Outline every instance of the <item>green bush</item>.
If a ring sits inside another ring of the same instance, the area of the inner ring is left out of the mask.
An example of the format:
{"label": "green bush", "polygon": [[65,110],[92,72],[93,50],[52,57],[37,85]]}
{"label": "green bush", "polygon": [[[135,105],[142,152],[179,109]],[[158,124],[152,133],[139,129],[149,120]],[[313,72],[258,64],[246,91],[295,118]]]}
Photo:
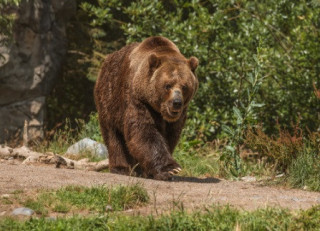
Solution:
{"label": "green bush", "polygon": [[[300,117],[302,125],[311,129],[317,129],[320,124],[318,117],[320,105],[313,93],[312,84],[320,85],[320,58],[319,33],[320,23],[318,19],[320,12],[320,4],[316,1],[294,1],[286,0],[278,1],[274,0],[265,2],[257,1],[226,1],[177,0],[163,1],[158,0],[132,1],[106,1],[98,0],[95,5],[84,1],[81,5],[82,9],[91,16],[92,37],[96,40],[103,41],[105,35],[120,28],[123,32],[121,39],[125,39],[128,43],[141,40],[152,35],[161,35],[167,37],[177,44],[183,54],[189,58],[192,54],[200,59],[200,66],[197,71],[200,82],[199,90],[190,107],[189,118],[184,134],[188,140],[198,139],[204,141],[211,140],[221,134],[221,125],[236,126],[236,119],[233,115],[233,106],[239,106],[243,96],[242,92],[249,86],[247,72],[253,72],[255,66],[255,61],[253,57],[259,52],[264,61],[260,68],[261,75],[265,80],[256,97],[255,102],[265,104],[252,118],[252,123],[261,122],[267,133],[274,133],[277,119],[282,125],[288,125]],[[97,49],[102,53],[106,51]]]}

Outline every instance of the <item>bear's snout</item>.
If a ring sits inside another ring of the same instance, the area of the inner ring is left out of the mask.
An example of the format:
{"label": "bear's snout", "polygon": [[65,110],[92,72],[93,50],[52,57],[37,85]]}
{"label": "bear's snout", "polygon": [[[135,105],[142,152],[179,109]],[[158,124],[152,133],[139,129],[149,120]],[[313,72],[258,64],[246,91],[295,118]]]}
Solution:
{"label": "bear's snout", "polygon": [[173,95],[172,104],[172,109],[175,110],[180,110],[183,104],[183,101],[181,92],[179,90],[175,90]]}
{"label": "bear's snout", "polygon": [[180,110],[182,106],[182,99],[180,98],[175,98],[175,100],[174,98],[172,103],[173,105],[173,109],[176,110]]}

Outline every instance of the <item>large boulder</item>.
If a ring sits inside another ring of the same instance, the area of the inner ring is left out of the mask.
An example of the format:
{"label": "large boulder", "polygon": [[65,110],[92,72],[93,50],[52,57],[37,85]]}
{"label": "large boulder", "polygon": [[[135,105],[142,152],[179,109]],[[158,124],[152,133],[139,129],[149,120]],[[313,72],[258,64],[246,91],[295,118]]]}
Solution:
{"label": "large boulder", "polygon": [[4,58],[0,59],[0,143],[4,142],[12,137],[18,135],[21,139],[25,121],[28,125],[27,136],[30,139],[43,136],[43,128],[45,112],[45,96],[49,93],[60,70],[67,49],[66,36],[66,27],[68,20],[74,13],[76,9],[76,4],[75,0],[23,0],[19,7],[14,29],[14,43],[7,47],[0,47],[0,52]]}

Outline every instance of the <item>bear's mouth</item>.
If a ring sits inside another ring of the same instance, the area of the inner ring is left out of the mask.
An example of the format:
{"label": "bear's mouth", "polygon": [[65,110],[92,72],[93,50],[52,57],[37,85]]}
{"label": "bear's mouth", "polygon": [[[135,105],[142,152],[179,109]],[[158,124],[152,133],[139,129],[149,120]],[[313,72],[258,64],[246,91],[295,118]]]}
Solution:
{"label": "bear's mouth", "polygon": [[166,120],[171,121],[176,121],[178,118],[179,120],[179,118],[181,114],[181,110],[170,110],[169,106],[168,108],[167,106],[167,114],[166,112],[168,119]]}

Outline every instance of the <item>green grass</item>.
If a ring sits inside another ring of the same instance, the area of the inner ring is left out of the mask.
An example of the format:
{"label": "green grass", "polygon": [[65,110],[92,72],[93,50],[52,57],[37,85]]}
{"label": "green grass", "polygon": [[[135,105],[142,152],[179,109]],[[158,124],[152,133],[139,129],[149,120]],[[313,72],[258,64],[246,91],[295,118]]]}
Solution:
{"label": "green grass", "polygon": [[289,172],[288,181],[290,185],[299,188],[303,188],[305,187],[310,190],[316,191],[320,191],[320,155],[316,152],[313,150],[304,149],[292,163],[289,168]]}
{"label": "green grass", "polygon": [[8,198],[0,198],[0,203],[8,205],[11,204],[13,204],[12,200]]}
{"label": "green grass", "polygon": [[149,201],[149,197],[145,189],[140,184],[136,184],[129,186],[123,186],[107,187],[103,186],[93,187],[73,186],[69,186],[53,191],[45,191],[41,192],[34,198],[29,198],[22,202],[23,205],[32,209],[38,214],[43,216],[47,215],[50,211],[54,212],[65,213],[83,210],[94,212],[104,213],[107,206],[111,207],[113,211],[119,211],[124,210],[145,204]]}
{"label": "green grass", "polygon": [[261,209],[251,212],[234,209],[227,206],[222,207],[214,206],[204,211],[198,211],[190,213],[183,211],[178,211],[156,217],[152,216],[128,216],[117,214],[109,214],[101,216],[97,216],[85,217],[75,216],[68,218],[59,218],[56,220],[48,220],[44,218],[37,219],[33,218],[27,221],[22,222],[8,218],[0,221],[0,230],[93,230],[183,230],[260,230],[320,230],[319,218],[320,214],[320,206],[314,207],[308,210],[292,212],[284,209],[272,208]]}
{"label": "green grass", "polygon": [[196,177],[202,177],[204,176],[209,177],[213,177],[219,175],[219,164],[218,157],[214,154],[210,154],[205,156],[197,155],[187,155],[183,153],[178,153],[174,155],[174,156],[178,163],[181,165],[182,169],[181,173],[179,175],[183,176]]}

